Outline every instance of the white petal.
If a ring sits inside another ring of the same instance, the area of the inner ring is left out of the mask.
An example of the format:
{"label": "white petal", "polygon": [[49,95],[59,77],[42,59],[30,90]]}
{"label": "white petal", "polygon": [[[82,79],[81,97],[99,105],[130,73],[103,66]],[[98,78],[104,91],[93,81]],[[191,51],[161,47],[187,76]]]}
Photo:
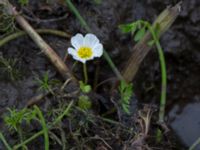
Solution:
{"label": "white petal", "polygon": [[84,37],[84,45],[89,47],[94,48],[92,47],[99,43],[99,39],[93,34],[89,33],[85,35],[87,36]]}
{"label": "white petal", "polygon": [[68,47],[68,54],[73,55],[71,56],[76,56],[77,54],[76,50],[70,47],[69,49]]}
{"label": "white petal", "polygon": [[73,56],[73,60],[74,59],[80,62],[85,63],[86,61],[86,60],[81,58],[77,56]]}
{"label": "white petal", "polygon": [[74,56],[73,55],[73,59],[79,61],[80,61],[79,58],[80,57]]}
{"label": "white petal", "polygon": [[68,54],[72,55],[73,59],[74,59],[83,63],[87,62],[86,61],[91,59],[92,58],[88,59],[83,59],[79,57],[76,50],[72,48],[68,48]]}
{"label": "white petal", "polygon": [[93,55],[96,57],[101,57],[103,53],[103,45],[101,44],[96,44],[93,49]]}
{"label": "white petal", "polygon": [[68,48],[68,54],[72,55],[73,59],[78,60],[79,60],[79,58],[75,49],[71,48]]}
{"label": "white petal", "polygon": [[71,38],[71,42],[72,46],[74,46],[75,49],[79,49],[81,45],[82,47],[84,43],[82,42],[84,42],[84,38],[82,34],[79,33],[77,34]]}

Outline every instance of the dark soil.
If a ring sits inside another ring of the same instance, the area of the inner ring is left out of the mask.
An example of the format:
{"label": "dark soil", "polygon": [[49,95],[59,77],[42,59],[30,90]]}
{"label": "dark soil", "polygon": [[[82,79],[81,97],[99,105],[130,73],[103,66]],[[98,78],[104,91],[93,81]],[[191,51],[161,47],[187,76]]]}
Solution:
{"label": "dark soil", "polygon": [[[164,143],[156,145],[155,141],[149,140],[149,146],[156,149],[170,150],[171,149],[178,149],[182,150],[194,143],[197,138],[200,137],[200,118],[198,117],[199,111],[197,107],[200,103],[200,53],[199,49],[200,43],[200,0],[184,0],[183,5],[182,12],[171,28],[164,34],[161,40],[161,44],[164,50],[167,66],[168,83],[167,94],[167,112],[166,121],[170,128],[169,136],[167,135]],[[102,0],[102,4],[96,4],[91,0],[74,0],[73,2],[86,20],[94,33],[99,37],[115,63],[120,69],[123,68],[124,62],[128,57],[132,49],[134,43],[131,36],[122,34],[117,27],[121,24],[128,23],[139,19],[143,19],[152,22],[160,12],[170,5],[175,5],[178,1],[174,0],[129,0],[125,1],[119,0]],[[37,82],[35,82],[35,76],[42,76],[47,70],[52,78],[62,79],[48,60],[40,51],[40,50],[29,37],[24,37],[13,41],[0,48],[0,52],[3,54],[4,58],[17,58],[17,67],[22,73],[22,77],[18,80],[13,82],[4,75],[0,74],[0,95],[1,101],[0,106],[0,110],[8,107],[23,108],[31,97],[39,94]],[[49,5],[40,0],[30,1],[29,5],[20,10],[27,18],[33,18],[28,20],[34,28],[50,28],[65,31],[73,35],[77,33],[87,33],[67,7],[63,1],[55,2],[51,0]],[[160,68],[156,49],[152,49],[142,64],[138,73],[134,81],[134,93],[138,100],[138,104],[139,108],[145,104],[158,106],[160,93]],[[103,58],[99,61],[93,61],[89,67],[90,83],[92,84],[96,66],[100,67],[99,77],[101,81],[115,76]],[[64,59],[67,49],[70,45],[70,40],[52,36],[42,36],[56,51]],[[105,95],[104,100],[107,95],[105,94],[108,89],[109,85],[103,85],[98,91]],[[49,22],[48,19],[55,19],[63,16],[68,14],[66,19]],[[81,79],[82,75],[79,69],[75,69],[75,74]],[[69,57],[66,63],[72,67],[73,60]],[[108,143],[116,148],[121,143]],[[0,121],[1,132],[4,128],[2,122]],[[14,0],[13,3],[20,9],[20,7]],[[155,131],[151,131],[152,135],[155,134]],[[107,106],[109,103],[104,105],[106,110]],[[162,145],[168,145],[164,149]],[[46,98],[47,101],[53,98]],[[157,111],[153,115],[157,116]],[[154,122],[151,127],[155,127]]]}

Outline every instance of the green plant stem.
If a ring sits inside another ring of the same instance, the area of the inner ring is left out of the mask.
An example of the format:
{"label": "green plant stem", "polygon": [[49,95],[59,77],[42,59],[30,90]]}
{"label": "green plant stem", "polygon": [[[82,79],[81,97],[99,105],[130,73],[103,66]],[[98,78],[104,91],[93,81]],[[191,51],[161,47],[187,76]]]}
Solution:
{"label": "green plant stem", "polygon": [[83,70],[85,82],[86,85],[88,81],[88,79],[87,67],[86,63],[83,63]]}
{"label": "green plant stem", "polygon": [[[23,137],[22,130],[20,126],[18,126],[17,129],[17,131],[19,135],[20,143],[22,143],[24,138]],[[25,144],[22,148],[24,150],[25,150],[25,146],[24,148]]]}
{"label": "green plant stem", "polygon": [[86,32],[91,32],[91,30],[87,23],[84,19],[80,14],[76,7],[75,7],[71,1],[72,0],[65,0],[67,4],[67,5],[77,18],[82,26],[88,31]]}
{"label": "green plant stem", "polygon": [[4,144],[7,149],[8,150],[12,150],[11,146],[8,144],[5,138],[1,132],[0,133],[0,138],[1,140]]}
{"label": "green plant stem", "polygon": [[[87,23],[84,19],[80,14],[76,7],[75,7],[71,1],[72,0],[65,0],[67,4],[67,5],[71,11],[72,11],[79,21],[81,25],[85,28],[87,32],[92,32],[90,27],[89,27]],[[119,80],[122,80],[123,78],[121,74],[115,65],[105,49],[104,48],[104,52],[103,55],[106,60],[115,74]]]}
{"label": "green plant stem", "polygon": [[[44,135],[44,130],[42,130],[38,132],[26,140],[19,144],[14,146],[13,149],[14,150],[16,150],[25,145],[29,143],[33,140],[42,135],[43,133]],[[55,119],[55,120],[52,124],[51,126],[47,126],[47,129],[50,130],[51,130],[51,127],[52,129],[54,125],[55,125],[62,120],[62,118],[68,114],[70,110],[73,105],[73,101],[71,101],[67,108],[65,110],[61,115],[56,118],[58,119]],[[1,139],[1,135],[0,133],[0,137]],[[11,148],[10,150],[12,150]]]}
{"label": "green plant stem", "polygon": [[[57,30],[51,29],[36,29],[36,32],[40,34],[50,34],[66,38],[68,38],[71,36],[65,32]],[[1,47],[12,40],[16,39],[25,35],[27,35],[27,33],[23,31],[19,31],[17,32],[7,36],[4,38],[0,40],[0,47]]]}
{"label": "green plant stem", "polygon": [[46,124],[45,119],[40,109],[35,105],[34,108],[37,112],[42,126],[43,127],[44,139],[45,146],[45,150],[49,150],[49,139],[48,132],[48,128]]}
{"label": "green plant stem", "polygon": [[68,106],[62,114],[55,119],[55,121],[51,124],[54,125],[55,125],[59,123],[60,121],[61,123],[62,118],[68,114],[70,110],[73,105],[73,103],[75,102],[71,101]]}
{"label": "green plant stem", "polygon": [[190,146],[189,150],[195,150],[195,147],[200,144],[200,137]]}
{"label": "green plant stem", "polygon": [[24,142],[14,146],[13,149],[14,150],[16,150],[23,146],[27,144],[36,138],[42,135],[43,133],[44,135],[44,131],[42,130],[38,132],[31,137],[24,141],[22,141]]}
{"label": "green plant stem", "polygon": [[164,55],[163,50],[158,40],[158,38],[155,33],[153,27],[152,28],[150,24],[147,25],[150,32],[151,33],[156,45],[158,51],[160,64],[161,70],[161,93],[160,104],[159,119],[159,123],[163,123],[164,121],[165,112],[166,98],[167,82],[167,75],[166,66],[165,59]]}
{"label": "green plant stem", "polygon": [[[167,75],[165,59],[163,50],[159,42],[159,38],[160,34],[157,34],[155,30],[158,24],[154,24],[153,26],[148,22],[146,21],[140,20],[136,22],[139,24],[143,26],[148,29],[149,32],[146,34],[150,34],[148,35],[152,36],[153,40],[154,41],[159,55],[159,59],[161,71],[161,89],[160,104],[159,119],[159,123],[163,123],[164,121],[165,109],[166,101],[167,79]],[[152,37],[149,37],[149,41],[150,39]],[[128,67],[126,70],[129,69]],[[125,71],[126,73],[128,72],[126,71]],[[127,78],[126,76],[125,78]]]}
{"label": "green plant stem", "polygon": [[159,118],[159,122],[162,123],[164,122],[165,111],[166,99],[167,82],[167,76],[166,69],[165,58],[161,47],[159,43],[157,41],[156,44],[158,50],[160,62],[161,68],[161,78],[162,76],[161,83],[161,94],[160,105]]}
{"label": "green plant stem", "polygon": [[108,53],[104,48],[104,50],[103,55],[106,60],[115,74],[119,80],[124,80],[123,76],[121,74],[113,62]]}

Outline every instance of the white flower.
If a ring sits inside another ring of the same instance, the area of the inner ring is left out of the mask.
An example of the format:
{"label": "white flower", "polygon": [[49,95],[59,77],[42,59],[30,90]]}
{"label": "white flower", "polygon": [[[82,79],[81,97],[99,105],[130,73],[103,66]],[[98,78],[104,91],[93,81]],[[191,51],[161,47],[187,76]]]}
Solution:
{"label": "white flower", "polygon": [[83,35],[79,33],[77,34],[71,38],[71,43],[73,47],[74,48],[68,48],[68,54],[71,54],[75,60],[77,60],[83,63],[87,62],[86,61],[94,59],[94,57],[101,57],[103,53],[103,46],[99,41],[99,40],[94,34],[90,34],[90,33],[85,35],[85,37],[83,37]]}

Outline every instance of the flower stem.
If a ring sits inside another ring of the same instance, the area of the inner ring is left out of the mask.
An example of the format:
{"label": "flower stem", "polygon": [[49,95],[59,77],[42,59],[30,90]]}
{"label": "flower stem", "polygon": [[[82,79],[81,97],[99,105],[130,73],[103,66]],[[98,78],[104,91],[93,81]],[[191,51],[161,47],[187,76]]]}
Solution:
{"label": "flower stem", "polygon": [[163,123],[164,122],[165,110],[166,103],[167,87],[167,76],[166,65],[164,53],[162,48],[160,44],[157,36],[152,26],[148,23],[147,24],[148,28],[155,42],[155,46],[156,45],[159,56],[161,71],[161,95],[160,102],[159,119],[159,123]]}
{"label": "flower stem", "polygon": [[77,18],[83,27],[89,32],[91,32],[91,30],[87,23],[84,19],[80,14],[76,7],[75,7],[71,1],[72,0],[66,0],[67,5]]}
{"label": "flower stem", "polygon": [[[79,21],[82,26],[83,27],[84,27],[86,31],[92,33],[92,30],[91,29],[85,20],[81,15],[77,9],[71,1],[72,0],[65,0],[67,4],[67,5],[71,11],[72,11]],[[119,80],[123,80],[123,77],[120,72],[115,65],[108,53],[104,48],[104,52],[103,55],[105,59],[115,74]]]}
{"label": "flower stem", "polygon": [[87,84],[88,80],[87,68],[86,63],[83,63],[83,71],[85,80],[85,84]]}

